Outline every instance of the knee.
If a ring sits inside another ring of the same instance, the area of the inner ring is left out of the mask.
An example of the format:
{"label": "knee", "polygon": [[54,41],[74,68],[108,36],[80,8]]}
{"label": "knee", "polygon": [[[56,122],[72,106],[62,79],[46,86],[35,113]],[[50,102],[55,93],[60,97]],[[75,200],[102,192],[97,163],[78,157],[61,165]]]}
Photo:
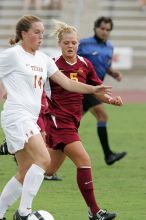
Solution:
{"label": "knee", "polygon": [[92,110],[93,115],[95,116],[98,121],[102,121],[106,122],[108,120],[108,116],[105,110],[103,109],[105,108],[99,108],[98,104],[97,106],[95,106]]}
{"label": "knee", "polygon": [[91,167],[91,160],[88,154],[86,154],[83,156],[82,157],[80,160],[78,167],[85,167],[83,166]]}
{"label": "knee", "polygon": [[42,167],[46,172],[48,168],[49,167],[51,162],[50,158],[45,158],[42,162]]}
{"label": "knee", "polygon": [[42,157],[38,158],[38,159],[35,163],[39,165],[43,170],[44,168],[44,171],[46,171],[50,165],[51,161],[49,154],[47,155],[46,155]]}
{"label": "knee", "polygon": [[108,120],[108,115],[104,112],[100,112],[102,113],[98,114],[98,119],[97,117],[98,121],[107,122]]}

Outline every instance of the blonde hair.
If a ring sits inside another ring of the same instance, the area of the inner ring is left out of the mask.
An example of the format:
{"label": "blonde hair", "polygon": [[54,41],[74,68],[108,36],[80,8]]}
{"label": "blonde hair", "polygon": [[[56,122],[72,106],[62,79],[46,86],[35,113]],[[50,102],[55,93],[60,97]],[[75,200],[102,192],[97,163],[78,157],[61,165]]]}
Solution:
{"label": "blonde hair", "polygon": [[9,42],[12,46],[13,45],[17,43],[21,40],[22,40],[22,31],[23,31],[27,32],[31,27],[32,23],[37,22],[42,22],[41,19],[35,16],[31,15],[26,15],[21,18],[19,20],[16,25],[15,37],[10,39]]}
{"label": "blonde hair", "polygon": [[57,37],[56,38],[58,43],[60,43],[60,42],[62,39],[63,34],[65,33],[69,33],[76,32],[77,34],[77,29],[73,26],[69,25],[64,22],[63,22],[53,19],[53,23],[55,24],[54,29],[51,34],[51,36]]}

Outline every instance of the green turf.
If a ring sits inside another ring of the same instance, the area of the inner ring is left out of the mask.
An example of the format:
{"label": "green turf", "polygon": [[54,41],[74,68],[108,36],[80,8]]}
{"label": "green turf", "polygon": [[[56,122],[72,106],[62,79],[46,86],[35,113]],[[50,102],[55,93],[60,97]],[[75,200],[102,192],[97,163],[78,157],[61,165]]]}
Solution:
{"label": "green turf", "polygon": [[[138,105],[132,104],[130,105],[126,105],[121,108],[110,106],[106,106],[109,116],[108,129],[109,127],[109,136],[110,142],[114,151],[119,151],[126,150],[128,153],[127,157],[113,165],[109,167],[105,165],[101,148],[98,140],[96,136],[96,123],[93,117],[88,113],[82,120],[80,130],[81,137],[86,149],[91,157],[93,169],[93,175],[95,188],[95,192],[97,200],[102,207],[107,209],[116,211],[118,215],[117,220],[137,220],[146,218],[145,204],[146,198],[146,165],[145,161],[146,131],[146,114],[145,112],[146,106],[141,104]],[[88,220],[86,206],[78,190],[75,178],[76,171],[70,160],[66,160],[64,164],[58,172],[59,176],[63,178],[63,182],[44,182],[37,196],[34,201],[33,206],[34,210],[42,209],[50,211],[54,216],[56,220]],[[11,156],[0,156],[0,191],[7,181],[16,171],[16,166]],[[18,202],[10,208],[7,213],[7,219],[12,220],[11,216],[18,206]],[[2,141],[3,137],[2,133],[0,133],[0,140]]]}

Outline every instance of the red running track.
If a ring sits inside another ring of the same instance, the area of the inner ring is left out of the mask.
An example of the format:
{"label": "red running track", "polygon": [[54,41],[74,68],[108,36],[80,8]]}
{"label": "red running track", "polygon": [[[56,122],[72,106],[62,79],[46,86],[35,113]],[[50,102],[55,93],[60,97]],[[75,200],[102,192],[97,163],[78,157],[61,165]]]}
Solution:
{"label": "red running track", "polygon": [[140,103],[138,104],[142,103],[146,103],[146,91],[143,90],[141,91],[132,90],[134,91],[129,90],[131,91],[115,91],[113,92],[113,96],[118,95],[120,95],[123,101],[123,103],[127,104],[128,103],[138,103],[136,104]]}

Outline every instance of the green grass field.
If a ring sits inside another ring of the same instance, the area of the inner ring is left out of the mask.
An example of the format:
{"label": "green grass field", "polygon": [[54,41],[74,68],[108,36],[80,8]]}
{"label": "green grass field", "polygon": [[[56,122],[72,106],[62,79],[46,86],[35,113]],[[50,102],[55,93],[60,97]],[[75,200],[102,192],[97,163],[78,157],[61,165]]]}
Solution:
{"label": "green grass field", "polygon": [[[96,135],[96,122],[89,112],[82,120],[80,130],[82,141],[92,160],[93,174],[96,198],[100,205],[102,207],[112,211],[116,211],[118,215],[116,219],[119,220],[133,220],[146,219],[145,202],[146,204],[146,165],[145,161],[146,153],[146,106],[143,104],[128,104],[121,108],[110,106],[106,106],[109,116],[108,129],[109,127],[109,136],[110,142],[114,151],[121,151],[126,150],[128,153],[127,157],[111,166],[110,167],[105,164],[101,148]],[[64,164],[59,171],[58,175],[63,178],[63,181],[59,182],[44,181],[38,194],[34,201],[33,209],[37,210],[41,209],[50,211],[56,220],[87,220],[87,211],[86,206],[78,190],[76,182],[76,170],[71,161],[66,160]],[[0,156],[0,191],[11,176],[15,174],[17,168],[11,156]],[[6,216],[8,220],[12,220],[12,215],[18,206],[18,202],[9,209]],[[1,130],[0,137],[1,142],[3,139],[3,135]]]}

